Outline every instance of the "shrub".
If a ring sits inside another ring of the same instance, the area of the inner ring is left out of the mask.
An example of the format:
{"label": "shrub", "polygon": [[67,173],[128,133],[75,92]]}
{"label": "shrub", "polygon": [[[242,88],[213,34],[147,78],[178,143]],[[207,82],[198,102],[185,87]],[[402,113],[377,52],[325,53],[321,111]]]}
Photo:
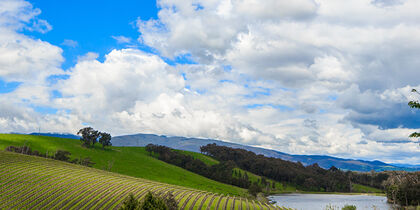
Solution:
{"label": "shrub", "polygon": [[149,191],[144,200],[140,205],[140,209],[143,210],[168,210],[168,208],[165,203],[163,199],[155,195],[154,195],[150,192]]}
{"label": "shrub", "polygon": [[354,205],[346,205],[341,209],[344,210],[356,210],[356,206]]}
{"label": "shrub", "polygon": [[120,206],[120,210],[135,210],[140,209],[140,204],[138,200],[136,199],[135,198],[133,193],[130,193],[129,195],[124,201],[121,207]]}
{"label": "shrub", "polygon": [[178,204],[176,200],[175,199],[175,198],[172,193],[168,192],[164,198],[164,201],[166,205],[168,208],[168,210],[177,210],[178,208]]}
{"label": "shrub", "polygon": [[258,193],[262,191],[261,187],[256,183],[252,183],[249,188],[248,191],[251,195],[256,196],[257,196]]}
{"label": "shrub", "polygon": [[136,199],[132,193],[130,193],[128,197],[125,200],[120,208],[120,210],[177,210],[178,208],[177,203],[171,193],[168,193],[165,198],[164,196],[154,194],[149,191],[145,198],[141,203]]}
{"label": "shrub", "polygon": [[72,154],[70,152],[61,150],[57,150],[55,154],[54,155],[54,159],[64,161],[69,161],[70,159],[70,157],[68,157]]}

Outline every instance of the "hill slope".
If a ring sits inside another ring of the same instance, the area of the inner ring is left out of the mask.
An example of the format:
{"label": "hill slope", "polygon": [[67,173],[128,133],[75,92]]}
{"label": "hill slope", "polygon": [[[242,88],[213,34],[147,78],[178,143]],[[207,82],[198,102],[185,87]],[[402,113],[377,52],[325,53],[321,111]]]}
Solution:
{"label": "hill slope", "polygon": [[72,153],[72,158],[79,158],[90,157],[95,164],[93,168],[104,169],[112,166],[110,171],[130,176],[192,188],[202,190],[218,193],[240,196],[244,196],[247,194],[245,189],[240,188],[215,181],[193,173],[183,169],[166,163],[149,156],[144,148],[136,147],[110,147],[110,149],[102,150],[99,145],[92,149],[88,149],[81,146],[80,141],[72,139],[66,139],[51,137],[27,135],[9,134],[0,134],[0,150],[4,151],[6,147],[11,145],[18,146],[29,145],[33,150],[37,150],[43,153],[49,152],[51,156],[57,150],[65,150]]}
{"label": "hill slope", "polygon": [[206,207],[212,207],[212,209],[245,209],[251,207],[254,209],[276,209],[272,206],[238,197],[229,197],[198,190],[141,179],[96,169],[81,166],[64,162],[38,157],[0,151],[0,209],[117,209],[130,192],[134,194],[137,199],[142,199],[148,191],[159,193],[164,193],[171,192],[175,197],[181,209],[206,209]]}
{"label": "hill slope", "polygon": [[304,165],[310,165],[316,163],[321,167],[325,168],[329,168],[332,166],[345,170],[360,171],[364,171],[364,172],[373,170],[377,171],[392,170],[399,170],[414,171],[418,169],[414,168],[402,167],[395,166],[378,161],[369,161],[338,158],[329,156],[317,155],[291,155],[289,154],[267,149],[248,146],[211,139],[188,138],[182,137],[170,137],[151,134],[136,134],[134,135],[129,135],[113,137],[112,140],[112,144],[116,146],[145,146],[150,143],[155,144],[162,145],[176,149],[185,150],[196,152],[200,152],[200,147],[209,144],[216,143],[217,145],[243,149],[269,157],[273,157],[296,162],[300,162]]}

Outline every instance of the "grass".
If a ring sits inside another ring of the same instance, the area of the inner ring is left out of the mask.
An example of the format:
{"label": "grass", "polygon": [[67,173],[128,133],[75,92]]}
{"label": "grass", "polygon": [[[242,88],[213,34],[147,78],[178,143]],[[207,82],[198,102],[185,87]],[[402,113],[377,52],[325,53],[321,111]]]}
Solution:
{"label": "grass", "polygon": [[371,187],[358,184],[352,184],[352,192],[359,193],[385,193],[380,189],[379,189]]}
{"label": "grass", "polygon": [[189,155],[204,162],[205,164],[209,166],[214,165],[219,163],[220,162],[216,160],[211,157],[208,156],[200,153],[188,151],[180,150],[176,150],[178,151],[182,153],[182,154]]}
{"label": "grass", "polygon": [[[227,203],[233,203],[233,198],[203,191],[137,178],[69,163],[45,158],[14,153],[10,152],[0,151],[0,209],[111,209],[118,208],[129,193],[133,193],[138,200],[143,200],[148,190],[156,193],[168,191],[174,193],[181,190],[188,192],[183,196],[176,197],[177,202],[181,205],[185,203],[187,207],[198,208],[201,203],[206,203],[214,196],[220,197]],[[193,204],[196,198],[201,201]],[[270,209],[275,209],[274,206],[269,206]],[[228,209],[233,209],[228,206]]]}
{"label": "grass", "polygon": [[[293,185],[286,183],[282,183],[275,181],[271,179],[266,178],[266,182],[270,184],[270,192],[268,192],[266,193],[272,194],[287,193],[291,193],[296,192],[296,187],[293,186]],[[248,178],[251,182],[257,182],[262,187],[261,183],[259,183],[261,179],[261,176],[257,175],[239,168],[234,168],[234,171],[236,171],[236,174],[239,174],[239,171],[242,176],[245,174],[246,171]],[[275,187],[273,190],[272,185],[274,181]],[[236,175],[236,177],[238,177],[238,175]],[[234,173],[233,176],[235,176],[235,175]],[[263,190],[265,191],[264,187]]]}
{"label": "grass", "polygon": [[[238,187],[221,183],[204,177],[188,171],[179,167],[161,161],[149,156],[144,147],[110,147],[104,150],[97,143],[94,148],[82,147],[80,141],[72,139],[68,139],[52,137],[14,134],[0,134],[0,150],[4,150],[6,147],[11,145],[18,146],[29,145],[33,150],[37,150],[43,153],[48,153],[51,155],[57,150],[65,150],[71,152],[71,159],[78,158],[90,157],[95,164],[93,167],[99,169],[107,169],[110,164],[112,166],[110,171],[130,176],[182,186],[215,193],[227,194],[239,196],[247,196],[246,190]],[[205,159],[209,163],[214,163],[215,161],[199,153],[195,153],[195,156]]]}

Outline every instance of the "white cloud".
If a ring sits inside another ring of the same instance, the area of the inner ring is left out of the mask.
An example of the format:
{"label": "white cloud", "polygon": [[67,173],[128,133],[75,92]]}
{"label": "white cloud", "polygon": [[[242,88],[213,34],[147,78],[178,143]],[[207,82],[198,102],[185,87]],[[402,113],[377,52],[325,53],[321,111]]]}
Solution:
{"label": "white cloud", "polygon": [[117,43],[121,44],[125,44],[133,42],[132,41],[130,37],[120,36],[111,36],[113,39],[117,41]]}
{"label": "white cloud", "polygon": [[74,48],[78,46],[78,42],[74,40],[67,39],[63,39],[65,40],[60,44],[62,45]]}
{"label": "white cloud", "polygon": [[[139,20],[140,41],[157,50],[160,55],[171,58],[184,55],[190,56],[197,64],[168,65],[161,57],[133,49],[112,50],[101,63],[93,51],[79,57],[75,66],[64,71],[59,67],[63,61],[61,49],[46,42],[25,36],[15,31],[43,22],[35,18],[41,12],[25,1],[0,1],[0,78],[6,81],[18,81],[23,83],[13,92],[0,95],[0,106],[5,107],[0,113],[0,127],[2,132],[17,131],[35,131],[41,126],[49,131],[74,132],[85,123],[113,134],[151,133],[195,137],[213,138],[265,147],[298,154],[321,154],[370,159],[416,163],[420,162],[417,144],[406,137],[418,124],[418,114],[405,105],[411,98],[410,89],[418,87],[420,46],[417,1],[411,0],[401,2],[357,0],[343,3],[327,0],[304,0],[294,1],[270,0],[263,3],[252,0],[193,0],[159,0],[160,9],[157,20]],[[70,77],[48,85],[46,77],[58,74]],[[38,113],[35,107],[48,107],[57,110],[52,113]],[[112,36],[119,43],[132,42],[129,38],[122,36]],[[51,97],[53,90],[58,91],[63,97]],[[67,46],[76,44],[69,39]],[[397,155],[402,151],[407,155]]]}
{"label": "white cloud", "polygon": [[[287,151],[299,153],[314,153],[326,151],[330,154],[346,156],[371,157],[375,154],[381,154],[382,149],[393,154],[389,148],[397,149],[401,146],[390,147],[389,143],[393,140],[403,140],[397,145],[406,145],[412,149],[412,144],[403,141],[416,123],[416,115],[412,113],[406,104],[409,98],[404,96],[404,91],[409,92],[408,88],[419,85],[418,56],[420,52],[418,35],[418,1],[376,1],[358,0],[343,3],[329,0],[297,1],[287,5],[282,1],[267,1],[262,4],[255,1],[209,1],[167,0],[158,2],[161,9],[157,20],[139,20],[138,25],[142,42],[155,48],[165,56],[171,58],[187,53],[196,61],[207,66],[184,70],[187,77],[187,84],[202,96],[209,97],[241,122],[246,122],[252,127],[268,135],[275,143],[268,144],[258,143]],[[259,87],[270,90],[268,95],[258,95],[250,85],[254,81],[267,81]],[[308,129],[305,119],[316,120],[317,129]],[[233,67],[230,73],[222,71],[225,65]],[[223,96],[227,103],[217,101],[217,96]],[[284,106],[292,108],[286,112],[282,110]],[[256,103],[255,108],[243,108]],[[231,81],[220,84],[219,80]]]}
{"label": "white cloud", "polygon": [[78,56],[77,61],[80,62],[86,61],[95,60],[99,57],[99,54],[94,52],[89,52],[81,56]]}

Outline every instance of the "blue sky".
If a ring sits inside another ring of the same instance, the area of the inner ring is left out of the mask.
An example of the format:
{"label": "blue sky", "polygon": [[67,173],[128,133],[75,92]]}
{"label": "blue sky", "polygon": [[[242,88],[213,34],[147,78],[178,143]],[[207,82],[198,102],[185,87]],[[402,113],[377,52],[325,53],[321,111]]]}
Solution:
{"label": "blue sky", "polygon": [[177,136],[211,138],[273,149],[294,154],[312,154],[416,164],[420,163],[418,139],[407,138],[409,134],[419,129],[420,113],[407,107],[408,100],[419,100],[420,95],[410,92],[414,88],[420,89],[419,77],[420,55],[420,2],[416,0],[397,1],[389,0],[360,0],[337,3],[329,0],[300,0],[291,2],[284,0],[268,0],[261,3],[252,0],[236,1],[176,0],[144,1],[78,1],[1,0],[0,8],[0,132],[34,132],[41,128],[42,132],[74,132],[86,125],[117,135],[139,133],[148,133]]}
{"label": "blue sky", "polygon": [[[135,41],[139,35],[135,23],[138,18],[148,19],[157,17],[157,9],[156,2],[152,1],[138,1],[132,0],[112,1],[108,0],[102,1],[98,0],[86,1],[79,0],[69,1],[55,1],[35,0],[31,2],[33,6],[42,10],[42,13],[37,17],[47,20],[53,27],[54,29],[44,34],[37,32],[32,32],[24,31],[25,34],[47,41],[52,44],[62,47],[64,51],[63,55],[65,58],[62,67],[67,69],[75,64],[78,56],[91,52],[95,52],[99,54],[99,59],[114,49],[122,49],[126,43],[120,44],[111,36],[122,36],[131,38],[134,44],[141,45]],[[66,46],[65,40],[73,40],[78,45],[72,46]]]}

